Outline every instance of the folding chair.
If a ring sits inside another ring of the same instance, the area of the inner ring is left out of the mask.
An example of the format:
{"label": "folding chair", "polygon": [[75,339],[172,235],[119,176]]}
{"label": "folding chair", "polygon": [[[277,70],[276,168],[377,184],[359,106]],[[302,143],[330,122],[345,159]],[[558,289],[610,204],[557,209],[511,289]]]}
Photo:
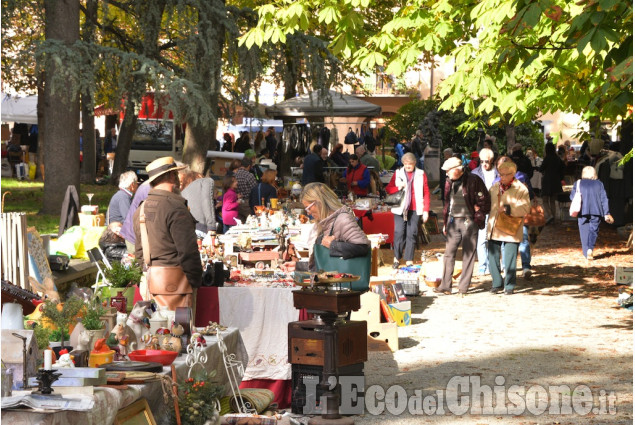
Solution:
{"label": "folding chair", "polygon": [[[94,294],[97,294],[99,288],[104,287],[110,285],[106,279],[104,270],[112,268],[108,260],[104,255],[100,248],[97,246],[87,251],[87,254],[91,262],[97,266],[98,270],[95,283],[92,287],[94,288]],[[99,285],[100,275],[102,283]]]}

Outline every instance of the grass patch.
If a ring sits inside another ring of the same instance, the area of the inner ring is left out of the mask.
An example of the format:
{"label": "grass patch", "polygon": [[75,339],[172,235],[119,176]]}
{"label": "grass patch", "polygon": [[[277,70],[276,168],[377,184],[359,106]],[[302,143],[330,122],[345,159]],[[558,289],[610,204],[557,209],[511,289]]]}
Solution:
{"label": "grass patch", "polygon": [[[60,214],[55,215],[39,214],[43,201],[43,182],[19,181],[15,179],[7,178],[3,178],[1,182],[1,190],[3,195],[7,192],[11,192],[4,196],[4,208],[3,212],[24,212],[27,216],[27,225],[35,227],[40,234],[58,233],[59,228]],[[91,205],[99,205],[99,212],[105,214],[111,197],[119,188],[109,185],[81,184],[80,189],[80,204],[85,205],[89,203],[85,193],[94,193]]]}

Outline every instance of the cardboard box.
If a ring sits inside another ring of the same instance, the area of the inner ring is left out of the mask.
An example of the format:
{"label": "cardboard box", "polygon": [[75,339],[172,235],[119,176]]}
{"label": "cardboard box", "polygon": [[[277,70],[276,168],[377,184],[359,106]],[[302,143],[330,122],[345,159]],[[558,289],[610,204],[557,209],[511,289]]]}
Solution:
{"label": "cardboard box", "polygon": [[411,322],[411,301],[402,301],[404,302],[394,303],[388,305],[393,318],[397,326],[401,327],[410,326]]}
{"label": "cardboard box", "polygon": [[632,285],[633,281],[633,267],[614,266],[614,280],[616,284]]}
{"label": "cardboard box", "polygon": [[396,323],[379,323],[374,325],[368,324],[368,351],[398,351],[398,330]]}

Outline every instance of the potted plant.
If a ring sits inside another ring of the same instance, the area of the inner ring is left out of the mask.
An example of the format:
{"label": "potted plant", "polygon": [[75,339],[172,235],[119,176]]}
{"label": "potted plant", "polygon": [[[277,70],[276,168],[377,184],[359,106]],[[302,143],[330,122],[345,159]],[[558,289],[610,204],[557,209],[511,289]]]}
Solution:
{"label": "potted plant", "polygon": [[89,342],[88,349],[90,350],[94,347],[94,343],[100,338],[104,338],[105,330],[105,326],[101,316],[105,313],[105,309],[97,302],[86,303],[84,315],[81,320],[84,329],[80,334],[80,340],[82,337],[81,333],[87,333]]}
{"label": "potted plant", "polygon": [[127,312],[131,312],[134,302],[134,296],[135,290],[141,279],[143,273],[139,265],[135,259],[128,263],[120,262],[114,262],[111,268],[105,270],[104,273],[109,286],[102,287],[102,298],[107,299],[117,295],[117,292],[122,292],[127,299]]}
{"label": "potted plant", "polygon": [[51,341],[60,340],[60,346],[57,350],[65,348],[64,341],[68,341],[70,332],[69,328],[84,306],[84,302],[80,299],[76,297],[71,297],[62,304],[56,301],[46,300],[42,310],[42,317],[52,323],[57,328],[51,334],[49,338]]}

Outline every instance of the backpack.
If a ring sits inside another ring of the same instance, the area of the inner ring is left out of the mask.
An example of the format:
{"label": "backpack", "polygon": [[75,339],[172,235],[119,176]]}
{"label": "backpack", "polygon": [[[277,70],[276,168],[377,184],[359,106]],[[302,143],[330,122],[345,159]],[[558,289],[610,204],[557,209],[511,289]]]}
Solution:
{"label": "backpack", "polygon": [[349,131],[345,137],[345,141],[344,139],[345,144],[349,145],[353,145],[357,143],[357,137],[355,133],[351,130],[349,130]]}

